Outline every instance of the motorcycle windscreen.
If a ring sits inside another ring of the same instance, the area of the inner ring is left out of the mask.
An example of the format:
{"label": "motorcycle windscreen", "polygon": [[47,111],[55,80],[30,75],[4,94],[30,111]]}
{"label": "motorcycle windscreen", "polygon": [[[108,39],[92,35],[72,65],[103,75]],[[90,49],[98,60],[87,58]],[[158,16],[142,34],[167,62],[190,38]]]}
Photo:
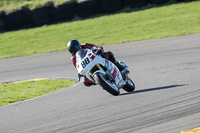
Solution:
{"label": "motorcycle windscreen", "polygon": [[89,50],[83,49],[79,50],[76,54],[76,57],[77,61],[81,62],[81,61],[86,55],[88,51]]}

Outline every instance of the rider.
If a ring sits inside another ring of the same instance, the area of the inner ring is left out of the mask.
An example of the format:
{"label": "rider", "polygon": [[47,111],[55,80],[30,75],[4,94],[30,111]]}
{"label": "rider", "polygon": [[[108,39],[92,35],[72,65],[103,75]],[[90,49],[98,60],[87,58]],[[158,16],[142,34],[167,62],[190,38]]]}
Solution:
{"label": "rider", "polygon": [[[97,46],[93,44],[87,43],[80,44],[78,40],[75,39],[71,40],[70,40],[67,45],[68,51],[72,54],[71,59],[72,62],[76,69],[76,58],[75,56],[76,52],[80,50],[81,49],[90,49],[96,52],[95,53],[95,54],[100,55],[104,58],[108,59],[110,61],[116,65],[119,69],[120,71],[124,69],[125,67],[119,64],[118,60],[117,62],[116,60],[113,53],[110,51],[104,52],[103,47],[101,46]],[[85,86],[89,86],[94,85],[96,84],[88,79],[89,78],[84,77],[84,81],[83,82]]]}

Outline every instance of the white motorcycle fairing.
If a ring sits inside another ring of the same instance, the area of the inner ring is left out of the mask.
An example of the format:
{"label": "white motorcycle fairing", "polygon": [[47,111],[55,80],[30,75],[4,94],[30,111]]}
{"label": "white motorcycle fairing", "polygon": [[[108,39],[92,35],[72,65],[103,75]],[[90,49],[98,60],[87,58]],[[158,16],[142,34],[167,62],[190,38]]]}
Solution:
{"label": "white motorcycle fairing", "polygon": [[104,74],[108,74],[114,79],[115,83],[118,88],[118,89],[124,86],[126,83],[123,79],[121,73],[118,68],[117,68],[115,64],[114,64],[108,60],[99,55],[95,55],[92,51],[93,50],[87,49],[80,49],[76,54],[76,66],[77,70],[80,75],[85,76],[90,80],[97,84],[99,83],[95,81],[93,77],[98,72]]}

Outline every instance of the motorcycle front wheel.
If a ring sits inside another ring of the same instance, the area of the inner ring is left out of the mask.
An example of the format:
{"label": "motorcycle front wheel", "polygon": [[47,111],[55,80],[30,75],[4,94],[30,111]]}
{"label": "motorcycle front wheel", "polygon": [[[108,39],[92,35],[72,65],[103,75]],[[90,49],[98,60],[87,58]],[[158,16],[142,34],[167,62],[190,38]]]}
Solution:
{"label": "motorcycle front wheel", "polygon": [[108,76],[101,73],[97,72],[94,76],[95,81],[97,81],[101,87],[111,94],[115,96],[119,95],[120,93],[120,92],[114,81],[110,81],[107,77]]}

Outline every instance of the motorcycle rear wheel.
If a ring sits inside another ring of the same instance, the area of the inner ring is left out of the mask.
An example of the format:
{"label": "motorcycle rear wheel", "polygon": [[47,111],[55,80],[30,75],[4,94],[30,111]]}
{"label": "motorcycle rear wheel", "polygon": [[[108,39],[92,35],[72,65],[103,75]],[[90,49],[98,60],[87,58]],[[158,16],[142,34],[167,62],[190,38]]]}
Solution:
{"label": "motorcycle rear wheel", "polygon": [[94,76],[94,79],[98,82],[101,87],[111,94],[115,96],[119,95],[120,93],[119,89],[118,88],[113,81],[108,80],[106,79],[106,75],[105,75],[101,73],[97,72]]}

